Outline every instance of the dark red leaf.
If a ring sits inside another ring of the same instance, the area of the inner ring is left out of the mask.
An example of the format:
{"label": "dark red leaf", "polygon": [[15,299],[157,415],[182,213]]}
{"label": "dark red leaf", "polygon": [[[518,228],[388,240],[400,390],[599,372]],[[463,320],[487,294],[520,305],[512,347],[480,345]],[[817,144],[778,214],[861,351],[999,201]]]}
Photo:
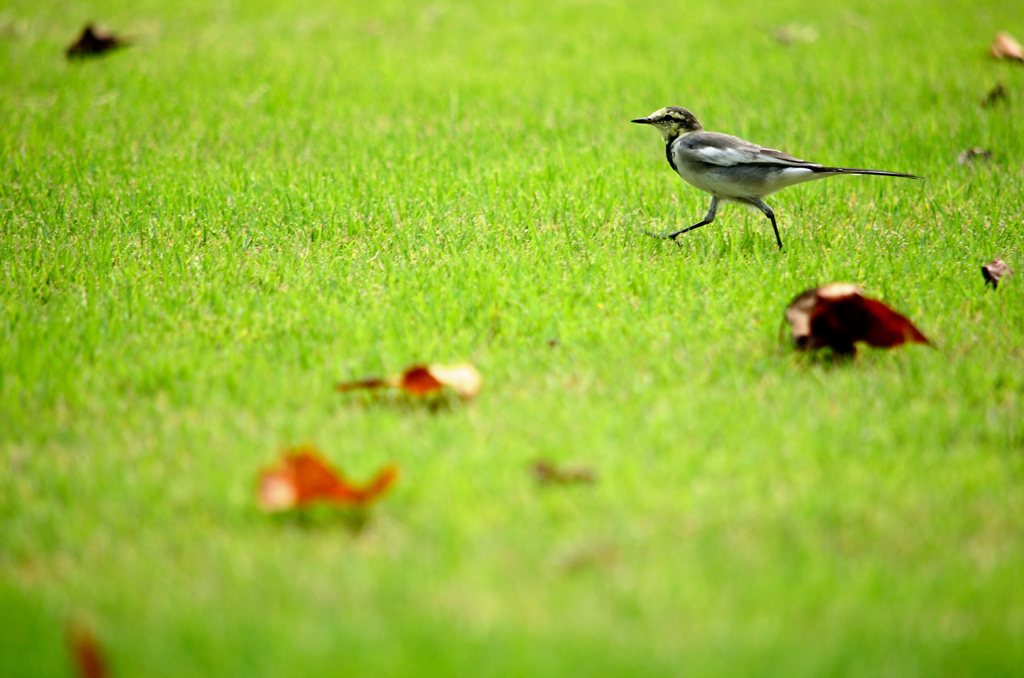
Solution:
{"label": "dark red leaf", "polygon": [[786,311],[786,318],[791,326],[794,340],[799,348],[813,349],[828,346],[838,354],[855,354],[855,342],[863,342],[876,347],[889,348],[909,342],[928,344],[928,340],[908,319],[877,300],[865,297],[855,285],[836,283],[806,291],[794,299]]}

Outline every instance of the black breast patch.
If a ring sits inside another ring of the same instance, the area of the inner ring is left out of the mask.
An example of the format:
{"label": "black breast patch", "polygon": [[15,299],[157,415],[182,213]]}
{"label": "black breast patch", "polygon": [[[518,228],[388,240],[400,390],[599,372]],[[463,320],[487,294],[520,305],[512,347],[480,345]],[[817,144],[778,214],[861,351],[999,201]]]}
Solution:
{"label": "black breast patch", "polygon": [[678,174],[678,169],[674,161],[672,151],[672,145],[675,139],[670,139],[666,144],[666,156],[669,163],[673,170]]}

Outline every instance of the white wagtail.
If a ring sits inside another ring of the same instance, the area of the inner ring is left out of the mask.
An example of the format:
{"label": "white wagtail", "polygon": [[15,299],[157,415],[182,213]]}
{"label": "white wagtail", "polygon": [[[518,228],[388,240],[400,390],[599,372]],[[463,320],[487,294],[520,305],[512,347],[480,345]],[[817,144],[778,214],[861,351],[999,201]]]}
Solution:
{"label": "white wagtail", "polygon": [[645,117],[630,122],[655,126],[666,142],[666,156],[671,167],[688,183],[712,195],[710,207],[704,219],[698,223],[674,232],[664,234],[650,233],[658,237],[675,239],[679,234],[713,223],[721,200],[747,204],[757,208],[771,221],[780,251],[782,246],[773,210],[761,198],[793,185],[840,174],[877,175],[920,179],[915,175],[876,170],[829,167],[802,160],[780,151],[762,147],[731,135],[706,131],[692,113],[684,108],[672,106],[661,109]]}

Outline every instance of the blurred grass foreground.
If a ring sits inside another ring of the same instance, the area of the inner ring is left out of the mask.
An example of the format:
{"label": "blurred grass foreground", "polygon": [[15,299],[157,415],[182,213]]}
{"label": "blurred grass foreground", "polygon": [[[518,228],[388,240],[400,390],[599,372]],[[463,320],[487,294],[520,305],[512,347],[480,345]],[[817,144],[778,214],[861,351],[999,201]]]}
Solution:
{"label": "blurred grass foreground", "polygon": [[[93,636],[112,676],[1020,676],[1024,671],[1024,278],[1007,277],[993,293],[978,269],[996,256],[1024,269],[1024,66],[987,54],[997,30],[1024,37],[1020,2],[529,2],[14,2],[0,9],[0,675],[74,676],[65,630],[73,622]],[[670,171],[660,139],[628,121],[667,105],[688,106],[707,127],[827,164],[919,173],[922,183],[849,176],[792,188],[771,198],[787,250],[780,253],[763,215],[726,204],[713,224],[668,243],[644,235],[698,222],[709,200]],[[794,352],[784,332],[783,309],[807,287],[849,281],[909,317],[935,345],[863,350],[849,361]],[[256,495],[259,471],[298,445],[316,446],[330,466],[360,484],[390,463],[401,470],[391,491],[366,510],[262,513]],[[409,365],[472,362],[484,380],[476,399],[336,392],[334,384],[402,373]],[[90,21],[131,43],[105,55],[67,60],[63,52]]]}

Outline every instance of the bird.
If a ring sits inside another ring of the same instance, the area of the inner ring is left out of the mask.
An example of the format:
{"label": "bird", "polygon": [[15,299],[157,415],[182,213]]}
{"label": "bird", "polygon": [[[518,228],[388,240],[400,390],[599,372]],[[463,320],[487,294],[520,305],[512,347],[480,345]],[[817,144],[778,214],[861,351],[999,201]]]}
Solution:
{"label": "bird", "polygon": [[656,237],[675,240],[679,235],[712,223],[715,219],[720,202],[728,201],[746,204],[759,209],[772,223],[779,250],[783,248],[773,209],[763,201],[764,197],[795,184],[838,175],[874,175],[921,179],[916,175],[887,171],[826,166],[800,159],[781,151],[767,148],[728,134],[706,131],[691,111],[683,107],[669,106],[658,110],[646,117],[631,120],[632,123],[651,125],[659,131],[666,145],[666,157],[673,170],[685,181],[712,196],[709,209],[703,220],[691,226],[669,233],[648,233]]}

